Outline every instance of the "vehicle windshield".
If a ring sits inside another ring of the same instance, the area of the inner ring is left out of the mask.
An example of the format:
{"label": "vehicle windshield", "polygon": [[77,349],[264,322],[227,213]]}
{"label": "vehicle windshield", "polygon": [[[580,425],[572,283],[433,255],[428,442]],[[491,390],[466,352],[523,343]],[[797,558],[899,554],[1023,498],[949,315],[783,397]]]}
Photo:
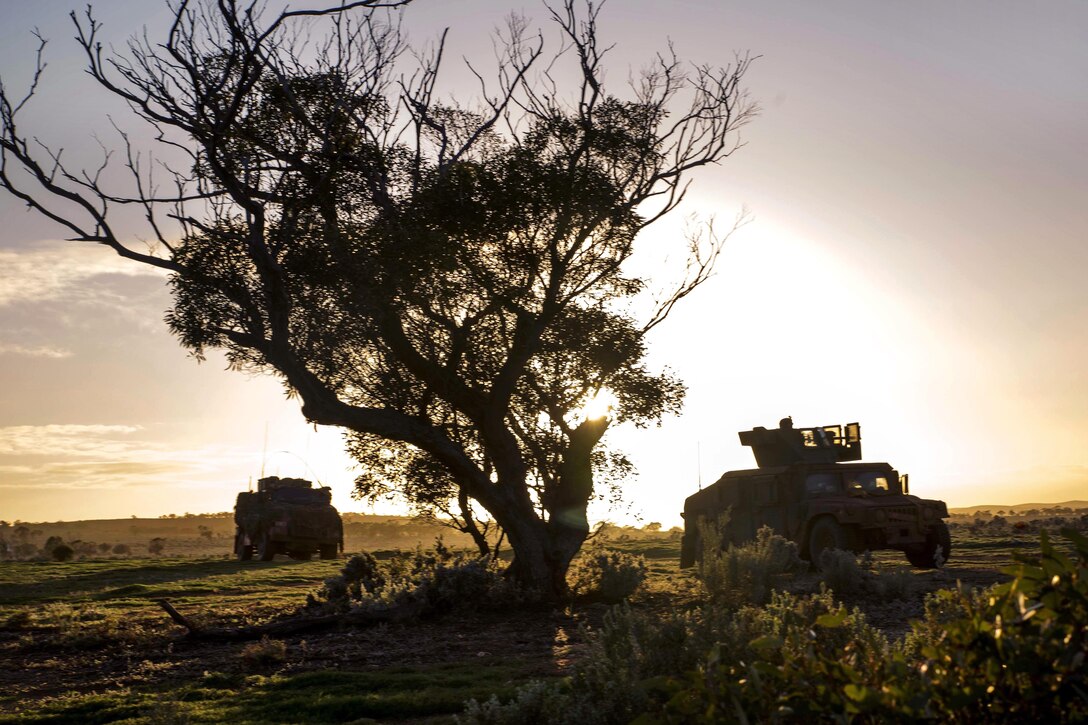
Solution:
{"label": "vehicle windshield", "polygon": [[845,474],[846,489],[851,492],[863,492],[869,494],[881,495],[890,493],[892,489],[888,474],[884,472],[872,471],[862,471],[858,472],[849,472]]}
{"label": "vehicle windshield", "polygon": [[813,473],[806,476],[805,482],[806,492],[810,494],[815,494],[836,493],[841,492],[841,480],[838,473]]}

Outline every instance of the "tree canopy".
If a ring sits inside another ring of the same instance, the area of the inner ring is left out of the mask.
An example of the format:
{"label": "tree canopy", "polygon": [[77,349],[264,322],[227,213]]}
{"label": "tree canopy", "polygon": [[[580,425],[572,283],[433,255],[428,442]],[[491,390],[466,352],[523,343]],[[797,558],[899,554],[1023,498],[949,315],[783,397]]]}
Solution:
{"label": "tree canopy", "polygon": [[[134,38],[123,53],[105,53],[93,13],[73,17],[92,77],[156,129],[160,141],[188,160],[167,168],[150,163],[121,133],[132,188],[123,194],[108,188],[100,175],[66,169],[58,155],[29,142],[15,121],[26,102],[0,91],[0,185],[68,230],[75,241],[105,245],[125,257],[168,270],[174,302],[165,319],[182,344],[197,355],[221,348],[234,368],[277,374],[312,422],[342,427],[360,468],[356,492],[365,497],[396,491],[419,508],[447,512],[488,551],[482,520],[498,524],[516,552],[510,572],[545,591],[561,591],[567,566],[589,531],[586,513],[597,475],[622,477],[631,467],[623,456],[598,443],[610,424],[645,424],[679,408],[685,390],[679,379],[645,366],[646,334],[710,274],[722,239],[712,234],[690,240],[687,276],[641,316],[631,303],[649,284],[625,271],[640,231],[681,204],[691,170],[723,160],[739,146],[735,131],[755,112],[740,83],[750,61],[742,56],[725,68],[685,65],[672,53],[657,56],[627,87],[614,92],[604,84],[597,5],[570,0],[547,10],[562,45],[549,53],[543,32],[514,16],[499,35],[497,68],[488,79],[472,65],[481,102],[439,101],[444,38],[431,53],[409,53],[391,2],[363,1],[317,10],[269,12],[256,3],[179,1],[162,42]],[[141,207],[155,244],[138,251],[133,230],[116,228],[111,212],[124,204]],[[580,407],[603,390],[615,398],[607,416],[579,417]]]}

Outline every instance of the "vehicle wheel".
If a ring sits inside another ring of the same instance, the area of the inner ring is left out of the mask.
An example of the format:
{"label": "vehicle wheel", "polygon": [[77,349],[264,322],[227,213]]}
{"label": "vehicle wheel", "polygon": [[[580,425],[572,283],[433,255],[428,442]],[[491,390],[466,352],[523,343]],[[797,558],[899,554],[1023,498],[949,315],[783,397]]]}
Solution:
{"label": "vehicle wheel", "polygon": [[[916,568],[930,569],[943,567],[950,557],[952,552],[950,533],[947,525],[944,521],[940,521],[928,531],[925,544],[904,551],[909,562]],[[937,555],[939,549],[940,555],[939,561]]]}
{"label": "vehicle wheel", "polygon": [[253,545],[243,543],[244,539],[243,535],[240,533],[236,535],[235,550],[236,555],[239,561],[248,561],[252,559],[253,553]]}
{"label": "vehicle wheel", "polygon": [[324,545],[320,547],[320,558],[323,560],[337,559],[337,545],[333,544],[331,545]]}
{"label": "vehicle wheel", "polygon": [[267,533],[261,535],[256,546],[256,550],[257,556],[260,561],[272,561],[276,552],[275,544],[270,539]]}
{"label": "vehicle wheel", "polygon": [[291,551],[287,553],[290,559],[301,561],[309,561],[313,553],[308,551],[304,552],[296,551]]}
{"label": "vehicle wheel", "polygon": [[810,529],[808,541],[808,555],[809,561],[818,566],[822,552],[828,549],[850,550],[848,534],[836,520],[827,515],[816,520]]}

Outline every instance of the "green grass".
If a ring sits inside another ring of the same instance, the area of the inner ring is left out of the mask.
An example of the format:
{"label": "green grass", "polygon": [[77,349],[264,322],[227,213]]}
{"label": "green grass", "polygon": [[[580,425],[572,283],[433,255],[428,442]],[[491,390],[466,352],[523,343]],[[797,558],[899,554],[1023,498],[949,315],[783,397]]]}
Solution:
{"label": "green grass", "polygon": [[0,562],[0,606],[16,604],[56,602],[77,603],[121,599],[144,599],[162,597],[246,596],[275,589],[309,587],[338,571],[343,561],[298,562],[287,560],[268,562],[240,562],[224,559],[185,559],[167,559],[91,560],[61,563],[51,562]]}
{"label": "green grass", "polygon": [[529,662],[487,660],[481,663],[436,665],[431,667],[399,668],[373,672],[315,671],[289,675],[242,677],[208,672],[201,681],[168,691],[140,691],[126,690],[58,699],[21,714],[0,714],[0,723],[152,723],[175,722],[204,723],[345,723],[369,718],[382,720],[432,717],[460,713],[467,698],[486,699],[493,694],[508,699],[533,670]]}

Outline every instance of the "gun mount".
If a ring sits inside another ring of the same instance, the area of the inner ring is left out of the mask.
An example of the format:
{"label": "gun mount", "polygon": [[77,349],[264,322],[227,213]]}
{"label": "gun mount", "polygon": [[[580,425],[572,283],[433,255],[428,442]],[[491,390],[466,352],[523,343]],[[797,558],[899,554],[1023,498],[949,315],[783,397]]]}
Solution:
{"label": "gun mount", "polygon": [[784,418],[777,429],[757,427],[751,430],[739,432],[741,445],[751,447],[759,468],[768,468],[792,465],[798,463],[842,463],[862,460],[860,424],[854,423],[794,429],[791,418]]}

